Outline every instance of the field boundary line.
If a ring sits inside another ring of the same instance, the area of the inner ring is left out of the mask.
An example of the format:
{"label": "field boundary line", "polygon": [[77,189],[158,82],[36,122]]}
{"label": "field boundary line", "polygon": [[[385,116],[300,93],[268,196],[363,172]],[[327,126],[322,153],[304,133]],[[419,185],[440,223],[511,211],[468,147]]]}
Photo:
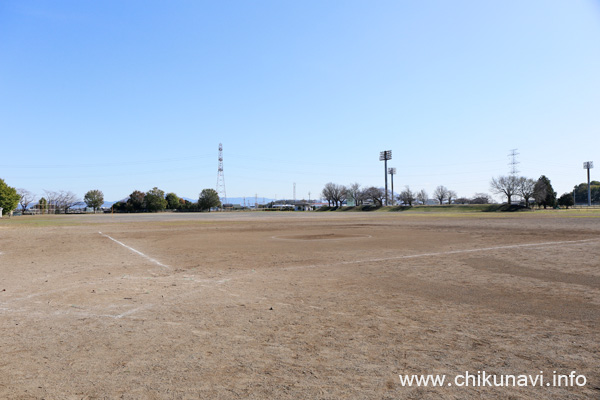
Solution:
{"label": "field boundary line", "polygon": [[513,245],[509,245],[471,249],[454,250],[443,252],[424,253],[391,257],[383,258],[377,258],[357,260],[333,262],[322,264],[316,264],[292,266],[280,268],[273,268],[288,271],[309,268],[314,268],[326,266],[334,266],[356,264],[375,262],[400,260],[405,259],[440,256],[458,254],[479,252],[508,249],[532,247],[545,247],[553,245],[587,243],[600,241],[600,239],[582,239],[584,240],[568,241],[560,241],[550,242],[532,243]]}
{"label": "field boundary line", "polygon": [[472,249],[468,249],[454,250],[443,252],[425,253],[384,258],[371,259],[340,262],[339,264],[348,264],[383,261],[389,261],[414,258],[427,257],[457,254],[498,250],[519,248],[528,247],[545,247],[553,245],[569,244],[573,244],[597,241],[599,239],[582,239],[584,240],[568,241],[558,241],[550,242],[534,243],[488,247]]}
{"label": "field boundary line", "polygon": [[99,231],[98,233],[103,236],[106,237],[122,246],[137,254],[158,265],[162,267],[167,269],[171,269],[170,267],[164,264],[163,264],[155,259],[150,257],[143,253],[119,241],[115,239],[110,236],[103,233]]}

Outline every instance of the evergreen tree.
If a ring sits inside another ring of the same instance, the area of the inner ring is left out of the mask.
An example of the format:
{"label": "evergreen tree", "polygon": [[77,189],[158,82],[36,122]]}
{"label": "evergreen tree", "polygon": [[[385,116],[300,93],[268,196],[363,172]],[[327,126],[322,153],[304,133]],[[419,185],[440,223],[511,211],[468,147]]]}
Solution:
{"label": "evergreen tree", "polygon": [[14,210],[17,206],[19,202],[20,197],[16,189],[7,185],[3,179],[0,179],[0,208],[2,208],[2,214],[4,215],[8,214]]}
{"label": "evergreen tree", "polygon": [[38,206],[41,214],[46,214],[48,210],[48,201],[44,198],[46,197],[42,197],[38,202]]}
{"label": "evergreen tree", "polygon": [[141,211],[144,205],[144,203],[145,193],[142,192],[138,190],[135,190],[135,191],[131,193],[128,200],[127,201],[127,210],[130,211],[135,211],[133,212]]}
{"label": "evergreen tree", "polygon": [[180,200],[178,196],[174,193],[169,193],[166,195],[167,207],[168,209],[172,210],[179,209],[181,206]]}
{"label": "evergreen tree", "polygon": [[210,212],[210,208],[215,208],[221,206],[221,202],[219,198],[218,193],[213,189],[203,189],[200,195],[199,199],[198,204],[200,211],[208,210]]}
{"label": "evergreen tree", "polygon": [[565,206],[568,210],[569,206],[574,206],[574,202],[572,193],[563,193],[558,200],[558,205],[563,206]]}
{"label": "evergreen tree", "polygon": [[84,201],[88,207],[89,207],[93,208],[94,212],[95,213],[97,209],[101,207],[104,202],[104,196],[101,190],[91,190],[86,193],[84,197]]}
{"label": "evergreen tree", "polygon": [[542,175],[536,183],[534,190],[534,198],[538,206],[543,206],[545,210],[549,206],[553,208],[556,204],[557,193],[553,189],[551,182],[545,175]]}
{"label": "evergreen tree", "polygon": [[167,205],[167,201],[165,197],[164,191],[161,190],[155,187],[147,192],[144,198],[144,204],[147,211],[152,212],[156,212],[161,211],[165,209]]}

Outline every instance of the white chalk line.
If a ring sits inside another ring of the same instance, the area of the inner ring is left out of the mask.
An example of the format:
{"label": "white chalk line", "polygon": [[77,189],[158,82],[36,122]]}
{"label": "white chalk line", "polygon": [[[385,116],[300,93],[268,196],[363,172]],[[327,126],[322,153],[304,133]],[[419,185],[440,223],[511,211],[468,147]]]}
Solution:
{"label": "white chalk line", "polygon": [[[0,310],[7,313],[24,313],[29,317],[35,316],[36,317],[47,317],[50,315],[72,315],[82,317],[94,317],[103,318],[120,319],[145,310],[152,308],[154,304],[147,304],[141,306],[129,309],[119,314],[102,314],[85,311],[85,307],[73,306],[67,307],[55,310],[52,312],[42,312],[33,310],[26,307],[14,308],[0,307]],[[71,308],[77,309],[75,311]]]}
{"label": "white chalk line", "polygon": [[103,232],[97,232],[101,235],[108,238],[124,247],[137,254],[158,265],[162,267],[167,269],[171,269],[169,266],[165,265],[154,259],[135,249],[115,239],[108,235],[101,233]]}
{"label": "white chalk line", "polygon": [[430,257],[459,254],[490,251],[497,250],[531,247],[546,247],[556,245],[564,245],[585,243],[592,242],[598,242],[600,239],[583,239],[585,240],[567,241],[560,241],[511,245],[498,246],[472,249],[451,250],[451,251],[428,253],[424,253],[409,255],[398,256],[383,258],[362,259],[362,260],[343,261],[323,264],[314,264],[280,268],[282,270],[292,270],[308,268],[314,268],[326,266],[330,266],[356,264],[387,261],[392,261],[406,259]]}
{"label": "white chalk line", "polygon": [[555,242],[530,243],[522,244],[515,244],[504,246],[484,247],[477,249],[469,249],[445,251],[434,253],[425,253],[385,258],[377,258],[369,260],[357,261],[346,261],[342,264],[351,264],[355,263],[400,260],[410,258],[429,257],[442,256],[454,254],[475,253],[483,251],[501,250],[510,249],[517,249],[523,247],[546,247],[555,245],[576,244],[578,243],[595,242],[599,239],[585,239],[583,240],[567,240]]}
{"label": "white chalk line", "polygon": [[398,256],[386,258],[382,258],[363,260],[359,260],[342,262],[339,264],[348,264],[369,262],[390,261],[402,259],[418,258],[423,257],[429,257],[445,255],[459,254],[476,252],[480,252],[496,250],[510,249],[528,247],[546,247],[554,245],[561,245],[583,243],[587,242],[598,241],[598,239],[584,239],[586,240],[568,241],[563,241],[547,242],[512,245],[498,246],[481,248],[471,249],[452,250],[450,251],[430,253],[425,253],[410,255]]}

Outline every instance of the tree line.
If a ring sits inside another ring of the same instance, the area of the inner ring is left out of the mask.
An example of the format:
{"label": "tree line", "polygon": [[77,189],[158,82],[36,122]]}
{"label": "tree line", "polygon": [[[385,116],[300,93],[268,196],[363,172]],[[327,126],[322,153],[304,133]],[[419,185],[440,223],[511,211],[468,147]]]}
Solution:
{"label": "tree line", "polygon": [[117,212],[154,212],[163,211],[167,209],[172,210],[193,212],[196,211],[209,211],[215,208],[221,207],[221,202],[217,192],[213,189],[203,189],[197,202],[193,202],[179,197],[174,193],[167,193],[165,196],[165,192],[156,187],[145,193],[138,190],[133,191],[125,201],[121,201],[113,204],[112,209]]}
{"label": "tree line", "polygon": [[523,199],[526,207],[530,207],[532,199],[540,207],[555,207],[557,204],[557,194],[553,189],[550,179],[543,175],[537,180],[521,176],[511,175],[506,176],[502,176],[492,179],[490,183],[490,188],[494,193],[502,195],[507,198],[507,204],[511,205],[514,196],[518,196]]}
{"label": "tree line", "polygon": [[[537,180],[521,176],[509,175],[491,178],[490,188],[493,193],[503,195],[506,199],[508,204],[512,205],[514,196],[523,200],[524,206],[529,208],[534,204],[543,208],[560,206],[569,207],[574,205],[573,193],[568,192],[558,197],[552,186],[550,179],[544,175],[540,176]],[[321,193],[322,197],[327,201],[329,206],[339,207],[347,201],[359,206],[368,202],[380,207],[385,204],[385,189],[372,186],[363,188],[357,183],[346,186],[329,182],[324,187]],[[452,190],[440,185],[433,191],[432,198],[439,204],[488,204],[494,201],[487,193],[477,193],[471,198],[460,197]],[[417,192],[411,190],[409,186],[405,186],[403,190],[392,198],[389,204],[402,204],[411,206],[415,204],[426,204],[429,199],[428,193],[423,189]],[[575,187],[575,194],[581,203],[587,197],[587,184],[583,183]],[[592,202],[600,202],[600,182],[592,181]]]}
{"label": "tree line", "polygon": [[[588,191],[588,187],[586,183],[575,186],[574,192],[567,192],[558,197],[552,186],[550,179],[543,174],[538,180],[512,175],[495,178],[492,178],[490,185],[491,190],[496,193],[505,196],[508,204],[512,204],[512,197],[516,195],[521,197],[524,200],[526,208],[531,206],[530,199],[539,207],[545,208],[550,207],[562,206],[567,208],[576,204],[574,194],[580,203],[587,202]],[[600,202],[600,182],[594,180],[591,184],[592,202]]]}
{"label": "tree line", "polygon": [[[9,186],[0,178],[0,206],[4,215],[9,214],[19,206],[23,210],[34,209],[43,214],[67,213],[75,207],[84,205],[93,209],[94,213],[101,208],[104,203],[104,195],[102,191],[97,189],[89,190],[82,200],[72,192],[63,190],[57,191],[44,190],[44,195],[36,201],[36,195],[25,189],[17,189]],[[136,190],[131,193],[126,200],[114,203],[111,209],[117,212],[154,212],[163,211],[167,209],[181,211],[205,211],[221,207],[221,201],[215,189],[203,189],[196,203],[179,197],[174,193],[169,193],[165,195],[164,191],[156,187],[147,192]]]}
{"label": "tree line", "polygon": [[[587,183],[582,183],[574,187],[575,202],[580,203],[587,203],[588,199],[588,187]],[[591,181],[590,183],[591,201],[594,203],[600,203],[600,181]]]}
{"label": "tree line", "polygon": [[[324,187],[321,193],[322,197],[327,201],[329,206],[339,207],[345,202],[350,201],[358,206],[363,205],[368,202],[378,206],[384,205],[386,196],[384,189],[373,186],[363,188],[360,184],[354,183],[346,186],[329,182]],[[492,201],[491,197],[484,193],[476,193],[474,197],[470,198],[458,198],[456,192],[441,185],[433,191],[433,197],[440,205],[445,203],[478,204],[487,204]],[[403,190],[396,194],[389,194],[390,198],[390,204],[403,204],[411,206],[414,204],[426,204],[429,199],[428,193],[423,189],[416,191],[411,190],[409,186],[405,186]]]}
{"label": "tree line", "polygon": [[[536,180],[516,175],[493,177],[489,186],[493,193],[503,195],[506,199],[508,204],[512,204],[514,196],[521,198],[527,208],[534,204],[543,208],[559,206],[569,207],[575,204],[575,199],[579,203],[587,203],[588,183],[576,185],[573,192],[568,192],[558,197],[549,180],[544,174]],[[35,203],[36,195],[25,189],[18,189],[9,186],[0,178],[0,205],[3,214],[8,214],[19,206],[23,210],[34,208],[43,213],[66,213],[73,208],[84,204],[96,211],[102,207],[104,200],[103,192],[97,189],[88,191],[82,200],[70,191],[56,191],[44,190],[44,195]],[[115,212],[155,212],[167,209],[182,211],[204,211],[220,207],[221,203],[217,192],[213,189],[203,189],[196,203],[180,198],[174,193],[167,193],[155,187],[147,192],[136,190],[131,193],[126,200],[115,203],[112,208]],[[328,182],[320,193],[330,206],[340,206],[347,201],[352,201],[356,206],[370,203],[381,207],[385,202],[385,190],[374,186],[364,187],[357,183],[346,186]],[[441,185],[433,191],[433,198],[440,204],[487,204],[494,201],[487,193],[476,193],[472,198],[458,197],[456,192]],[[412,191],[408,185],[391,199],[391,204],[426,204],[429,199],[428,193],[424,190]],[[600,203],[600,181],[591,181],[591,199],[593,203]]]}

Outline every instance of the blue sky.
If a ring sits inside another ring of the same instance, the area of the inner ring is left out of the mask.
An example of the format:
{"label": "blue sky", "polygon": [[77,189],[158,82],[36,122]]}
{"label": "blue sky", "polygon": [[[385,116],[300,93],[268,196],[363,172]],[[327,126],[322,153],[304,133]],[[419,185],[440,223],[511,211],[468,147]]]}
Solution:
{"label": "blue sky", "polygon": [[107,200],[119,200],[135,190],[147,191],[155,186],[194,199],[202,189],[216,187],[218,143],[223,142],[225,179],[228,197],[250,196],[292,198],[294,181],[298,198],[317,197],[326,182],[383,186],[384,173],[379,151],[391,149],[394,155],[388,166],[397,168],[394,187],[432,191],[441,184],[463,196],[489,191],[490,177],[508,174],[509,151],[517,147],[520,174],[534,178],[547,174],[559,195],[587,179],[581,163],[592,159],[600,167],[600,3],[596,1],[305,1],[113,1],[3,1],[0,5],[0,176],[10,185],[42,195],[44,190],[70,190],[82,197],[90,189],[102,189]]}

